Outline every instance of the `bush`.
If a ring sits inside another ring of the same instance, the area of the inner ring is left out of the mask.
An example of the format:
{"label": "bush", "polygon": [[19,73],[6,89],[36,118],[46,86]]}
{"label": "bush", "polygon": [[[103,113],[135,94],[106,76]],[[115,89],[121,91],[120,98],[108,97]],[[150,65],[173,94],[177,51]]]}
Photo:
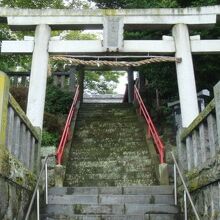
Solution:
{"label": "bush", "polygon": [[42,146],[57,146],[58,144],[58,134],[49,132],[45,130],[43,130],[42,135]]}
{"label": "bush", "polygon": [[23,111],[26,112],[27,103],[28,89],[29,88],[23,87],[11,87],[10,90],[10,92],[15,99],[19,104]]}
{"label": "bush", "polygon": [[67,91],[63,91],[59,88],[50,83],[52,81],[48,80],[48,82],[46,94],[45,111],[52,114],[68,114],[71,104],[72,104],[73,94]]}

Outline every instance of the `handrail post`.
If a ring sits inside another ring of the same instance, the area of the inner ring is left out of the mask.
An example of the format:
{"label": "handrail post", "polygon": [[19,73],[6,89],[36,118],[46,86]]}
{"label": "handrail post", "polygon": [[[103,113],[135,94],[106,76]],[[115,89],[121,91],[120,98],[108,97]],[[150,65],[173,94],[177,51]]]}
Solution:
{"label": "handrail post", "polygon": [[[37,199],[37,220],[40,220],[40,198],[39,187],[41,179],[44,174],[44,170],[45,168],[45,173],[48,174],[47,169],[47,162],[48,158],[52,156],[54,157],[56,155],[53,154],[46,156],[41,169],[37,180],[36,186],[35,186],[33,194],[25,217],[25,220],[29,220],[29,217],[31,213],[33,204],[34,204],[35,199]],[[48,195],[48,190],[47,185],[46,188],[47,191],[46,195]],[[47,181],[48,184],[48,177],[46,177],[46,181],[45,182]],[[48,196],[47,196],[46,201],[48,198]]]}
{"label": "handrail post", "polygon": [[[176,170],[177,170],[181,181],[183,185],[184,191],[184,210],[186,213],[185,206],[187,209],[186,204],[186,198],[185,200],[186,196],[187,196],[192,207],[192,208],[197,220],[200,220],[200,218],[193,202],[190,194],[185,181],[179,167],[173,152],[171,152],[172,157],[175,165],[176,165]],[[184,216],[186,216],[185,220],[187,219],[187,215]]]}
{"label": "handrail post", "polygon": [[46,161],[45,166],[45,200],[47,206],[48,203],[48,164]]}
{"label": "handrail post", "polygon": [[184,192],[184,220],[187,220],[188,219],[187,212],[187,197],[185,189]]}
{"label": "handrail post", "polygon": [[173,167],[174,171],[174,193],[175,205],[177,205],[177,175],[176,170],[176,166],[174,163],[174,169]]}
{"label": "handrail post", "polygon": [[40,220],[40,200],[39,187],[37,190],[37,220]]}

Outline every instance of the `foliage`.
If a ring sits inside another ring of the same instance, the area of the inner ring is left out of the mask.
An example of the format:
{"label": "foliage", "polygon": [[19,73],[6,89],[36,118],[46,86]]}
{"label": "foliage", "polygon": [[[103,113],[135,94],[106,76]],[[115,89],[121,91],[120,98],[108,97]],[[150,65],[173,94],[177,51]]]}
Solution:
{"label": "foliage", "polygon": [[180,7],[190,7],[188,6],[194,7],[205,6],[216,5],[220,4],[220,1],[218,0],[177,0],[178,3]]}
{"label": "foliage", "polygon": [[54,1],[48,0],[1,0],[0,2],[1,6],[13,7],[18,8],[52,8],[64,8],[64,5],[63,0],[52,0]]}
{"label": "foliage", "polygon": [[65,7],[68,8],[80,9],[84,8],[82,9],[87,9],[91,7],[91,6],[88,1],[76,0],[66,0],[65,3]]}
{"label": "foliage", "polygon": [[71,93],[66,91],[63,91],[59,88],[53,85],[52,80],[52,78],[49,78],[48,81],[47,89],[46,93],[45,110],[47,112],[53,114],[67,114],[70,108],[72,102],[72,98],[73,98]]}
{"label": "foliage", "polygon": [[57,146],[58,142],[58,135],[54,133],[49,132],[45,130],[43,130],[42,135],[42,146]]}
{"label": "foliage", "polygon": [[20,87],[12,87],[10,88],[10,92],[13,96],[17,102],[18,102],[23,111],[26,112],[27,102],[28,89],[26,87],[22,87],[22,86]]}
{"label": "foliage", "polygon": [[68,40],[93,40],[97,39],[97,35],[92,33],[85,32],[79,31],[66,31],[61,34],[61,35],[63,39]]}
{"label": "foliage", "polygon": [[44,115],[43,133],[42,136],[42,142],[44,146],[49,146],[53,145],[57,146],[59,138],[60,137],[62,132],[62,128],[64,127],[64,121],[62,117],[57,115],[52,114],[47,112],[45,112]]}
{"label": "foliage", "polygon": [[105,0],[91,0],[89,1],[94,1],[99,8],[159,8],[169,7],[171,8],[179,6],[175,0],[160,0],[156,1],[150,0],[152,1],[146,0],[115,0],[111,1]]}
{"label": "foliage", "polygon": [[124,73],[120,72],[108,71],[101,72],[95,71],[85,72],[85,88],[86,92],[91,93],[108,94],[112,94],[114,93],[114,89],[117,87],[118,79]]}

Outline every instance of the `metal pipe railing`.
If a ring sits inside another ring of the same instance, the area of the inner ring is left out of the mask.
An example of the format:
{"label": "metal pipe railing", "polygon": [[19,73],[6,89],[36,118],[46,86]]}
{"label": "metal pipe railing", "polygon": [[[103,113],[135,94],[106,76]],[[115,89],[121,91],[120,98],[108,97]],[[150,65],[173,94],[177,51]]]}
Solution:
{"label": "metal pipe railing", "polygon": [[48,203],[48,171],[47,173],[48,164],[47,162],[49,157],[55,157],[55,155],[53,154],[49,154],[51,155],[46,156],[43,163],[40,173],[38,177],[37,182],[35,186],[35,188],[30,202],[27,213],[25,217],[25,220],[28,220],[30,216],[30,215],[33,205],[35,199],[37,196],[37,220],[40,220],[40,189],[39,191],[40,186],[40,182],[43,175],[45,169],[45,201],[47,205]]}
{"label": "metal pipe railing", "polygon": [[160,163],[164,163],[164,145],[158,133],[150,116],[150,115],[147,110],[139,92],[135,84],[134,89],[134,100],[138,101],[140,110],[140,112],[143,116],[147,124],[148,128],[147,136],[151,135],[154,141],[154,143],[159,154],[160,158]]}
{"label": "metal pipe railing", "polygon": [[79,86],[77,86],[74,98],[68,115],[64,129],[59,145],[56,154],[57,162],[60,166],[63,155],[64,150],[68,137],[70,130],[71,123],[76,111],[77,104],[79,100]]}
{"label": "metal pipe railing", "polygon": [[177,170],[179,175],[179,176],[184,188],[184,196],[183,194],[184,202],[184,219],[186,220],[188,219],[187,206],[187,198],[188,198],[192,207],[192,208],[197,220],[200,220],[200,218],[193,202],[190,194],[185,181],[184,180],[183,175],[180,170],[179,166],[173,152],[171,152],[172,157],[174,162],[174,189],[175,205],[177,205],[177,174]]}

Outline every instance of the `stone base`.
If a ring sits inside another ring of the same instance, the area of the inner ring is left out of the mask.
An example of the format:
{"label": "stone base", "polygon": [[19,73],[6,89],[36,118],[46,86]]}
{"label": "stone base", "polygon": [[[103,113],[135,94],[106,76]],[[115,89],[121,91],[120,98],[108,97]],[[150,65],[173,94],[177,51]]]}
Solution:
{"label": "stone base", "polygon": [[55,186],[58,187],[63,187],[63,183],[65,174],[65,168],[61,165],[56,165],[55,168]]}
{"label": "stone base", "polygon": [[169,181],[168,170],[168,165],[165,163],[161,164],[159,164],[159,177],[160,185],[169,185]]}

